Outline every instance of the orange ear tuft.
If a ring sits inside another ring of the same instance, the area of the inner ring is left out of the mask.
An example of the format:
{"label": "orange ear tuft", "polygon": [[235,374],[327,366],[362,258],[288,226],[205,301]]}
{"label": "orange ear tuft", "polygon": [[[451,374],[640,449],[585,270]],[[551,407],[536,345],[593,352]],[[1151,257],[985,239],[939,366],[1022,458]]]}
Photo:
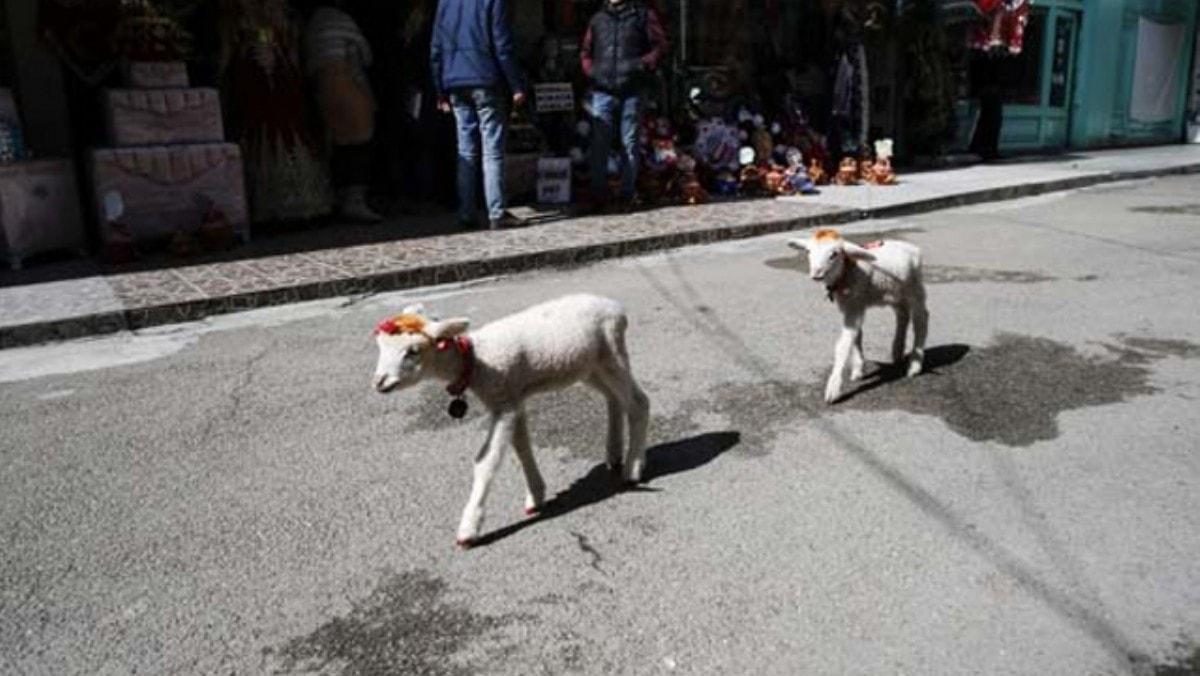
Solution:
{"label": "orange ear tuft", "polygon": [[840,234],[835,229],[824,228],[816,231],[813,235],[813,239],[818,242],[829,241],[836,241],[841,239]]}
{"label": "orange ear tuft", "polygon": [[402,314],[393,318],[392,321],[396,329],[396,333],[407,334],[412,334],[423,333],[427,325],[427,321],[423,317],[413,314]]}

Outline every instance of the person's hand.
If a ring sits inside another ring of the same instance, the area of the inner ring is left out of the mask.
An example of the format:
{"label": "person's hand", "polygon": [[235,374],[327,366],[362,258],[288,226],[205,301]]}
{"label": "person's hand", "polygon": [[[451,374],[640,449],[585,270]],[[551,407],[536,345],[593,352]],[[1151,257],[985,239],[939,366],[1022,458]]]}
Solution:
{"label": "person's hand", "polygon": [[449,99],[445,97],[439,97],[437,104],[437,109],[444,113],[449,113],[453,110]]}
{"label": "person's hand", "polygon": [[513,94],[512,100],[514,107],[520,108],[525,104],[527,96],[526,96],[525,92],[517,92]]}

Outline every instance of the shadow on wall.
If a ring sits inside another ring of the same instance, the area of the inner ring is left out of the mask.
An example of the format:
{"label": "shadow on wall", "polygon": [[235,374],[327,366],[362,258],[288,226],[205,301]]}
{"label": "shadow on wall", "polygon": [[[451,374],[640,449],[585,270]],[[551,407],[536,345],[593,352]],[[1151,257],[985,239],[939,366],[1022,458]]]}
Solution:
{"label": "shadow on wall", "polygon": [[643,484],[629,488],[603,463],[596,465],[586,474],[546,503],[540,513],[526,520],[492,531],[480,537],[475,546],[485,546],[516,534],[529,527],[598,503],[622,493],[653,492],[658,490],[646,485],[656,479],[696,469],[710,462],[737,445],[741,439],[741,434],[735,430],[702,434],[678,441],[660,444],[648,449]]}

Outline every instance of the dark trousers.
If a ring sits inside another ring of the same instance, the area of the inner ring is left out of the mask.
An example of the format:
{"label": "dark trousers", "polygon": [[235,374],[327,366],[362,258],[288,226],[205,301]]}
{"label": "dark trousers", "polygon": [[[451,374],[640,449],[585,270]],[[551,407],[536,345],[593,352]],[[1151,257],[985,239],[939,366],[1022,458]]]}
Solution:
{"label": "dark trousers", "polygon": [[980,104],[980,114],[970,146],[971,151],[980,155],[985,159],[994,159],[998,157],[1003,113],[1003,91],[1000,68],[1002,57],[981,52],[973,52],[970,72],[972,89]]}

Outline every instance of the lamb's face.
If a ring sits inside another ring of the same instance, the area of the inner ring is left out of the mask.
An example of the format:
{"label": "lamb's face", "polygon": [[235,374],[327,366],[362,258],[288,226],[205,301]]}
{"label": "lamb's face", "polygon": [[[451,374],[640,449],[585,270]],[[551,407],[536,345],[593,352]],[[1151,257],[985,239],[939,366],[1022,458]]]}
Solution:
{"label": "lamb's face", "polygon": [[429,372],[429,363],[436,344],[464,333],[470,324],[466,317],[439,321],[428,319],[419,305],[405,307],[403,314],[381,321],[374,331],[379,353],[378,360],[373,379],[373,387],[381,393],[409,387],[421,381]]}
{"label": "lamb's face", "polygon": [[808,259],[810,275],[813,280],[824,283],[828,288],[839,283],[846,265],[850,265],[850,259],[870,262],[875,260],[875,256],[865,248],[843,239],[836,231],[829,229],[816,230],[812,237],[804,239],[793,239],[788,241],[788,246],[806,254]]}
{"label": "lamb's face", "polygon": [[373,380],[374,388],[380,393],[387,393],[397,389],[407,388],[421,381],[424,377],[423,358],[431,347],[431,341],[425,335],[410,333],[389,334],[377,331],[376,338],[379,354]]}
{"label": "lamb's face", "polygon": [[809,262],[810,275],[813,280],[821,282],[828,282],[839,279],[842,273],[846,257],[840,242],[834,243],[821,242],[809,249],[807,254]]}
{"label": "lamb's face", "polygon": [[819,231],[817,237],[805,239],[793,239],[788,242],[789,246],[805,254],[808,260],[810,276],[814,281],[827,282],[838,279],[842,273],[846,258],[846,253],[841,239],[833,236],[821,236],[825,231]]}

